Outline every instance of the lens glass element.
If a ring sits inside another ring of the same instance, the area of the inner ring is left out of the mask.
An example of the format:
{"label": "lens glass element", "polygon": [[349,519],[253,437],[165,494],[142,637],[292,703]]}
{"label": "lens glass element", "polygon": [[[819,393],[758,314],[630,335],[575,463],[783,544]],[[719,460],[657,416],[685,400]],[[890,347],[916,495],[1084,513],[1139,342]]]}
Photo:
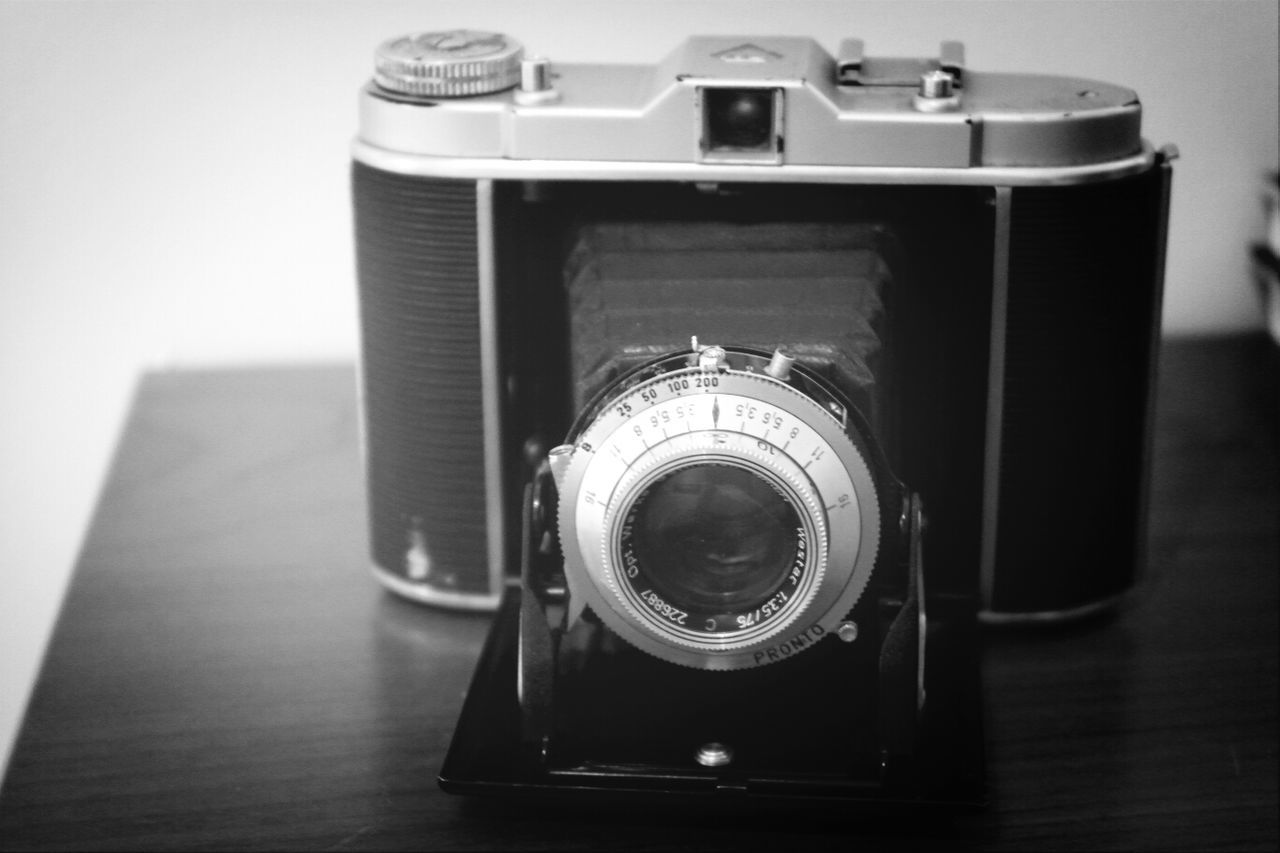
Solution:
{"label": "lens glass element", "polygon": [[801,520],[791,501],[771,482],[745,468],[721,463],[704,463],[682,467],[648,485],[636,498],[623,529],[622,550],[666,601],[679,608],[700,613],[724,613],[751,610],[770,598],[796,567]]}

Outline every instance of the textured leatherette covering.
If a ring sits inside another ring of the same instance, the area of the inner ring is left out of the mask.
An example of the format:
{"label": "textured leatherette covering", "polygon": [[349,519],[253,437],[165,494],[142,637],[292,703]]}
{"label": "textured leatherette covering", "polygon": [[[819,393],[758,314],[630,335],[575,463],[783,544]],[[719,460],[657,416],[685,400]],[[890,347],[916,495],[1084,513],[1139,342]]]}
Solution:
{"label": "textured leatherette covering", "polygon": [[388,174],[357,163],[352,170],[363,355],[362,371],[371,543],[374,563],[384,571],[443,592],[489,594],[490,576],[486,551],[482,390],[480,356],[475,182]]}

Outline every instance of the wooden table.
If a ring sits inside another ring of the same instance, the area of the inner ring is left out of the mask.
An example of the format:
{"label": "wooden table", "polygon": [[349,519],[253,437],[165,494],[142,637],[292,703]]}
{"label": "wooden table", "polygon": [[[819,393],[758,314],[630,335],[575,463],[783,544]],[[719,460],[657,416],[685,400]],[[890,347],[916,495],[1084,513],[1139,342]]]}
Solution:
{"label": "wooden table", "polygon": [[991,631],[986,635],[984,667],[990,808],[979,816],[944,822],[873,821],[850,825],[811,817],[741,823],[695,817],[659,818],[646,809],[546,808],[453,798],[438,790],[435,779],[486,631],[488,618],[425,609],[385,595],[366,573],[353,371],[349,367],[155,374],[144,379],[48,652],[0,796],[0,847],[7,849],[390,849],[549,848],[688,849],[919,847],[1015,849],[1277,849],[1277,634],[1278,506],[1274,360],[1259,338],[1168,343],[1164,350],[1154,475],[1149,576],[1128,605],[1114,617],[1048,631]]}

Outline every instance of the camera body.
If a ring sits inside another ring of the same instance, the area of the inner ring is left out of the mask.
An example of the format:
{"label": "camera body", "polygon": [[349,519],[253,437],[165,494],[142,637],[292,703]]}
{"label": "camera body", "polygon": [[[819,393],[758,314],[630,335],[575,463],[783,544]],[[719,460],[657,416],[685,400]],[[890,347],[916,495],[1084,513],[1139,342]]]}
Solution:
{"label": "camera body", "polygon": [[751,796],[970,802],[980,799],[981,754],[972,621],[1064,618],[1108,606],[1132,586],[1141,562],[1153,367],[1159,324],[1171,151],[1154,152],[1140,137],[1140,105],[1132,90],[1089,80],[970,72],[955,42],[931,59],[869,58],[852,38],[832,57],[809,38],[693,37],[657,65],[552,65],[503,35],[462,30],[394,38],[379,47],[375,80],[363,89],[353,179],[362,333],[362,392],[374,573],[394,591],[428,603],[500,611],[442,776],[451,790],[548,788],[746,793]]}

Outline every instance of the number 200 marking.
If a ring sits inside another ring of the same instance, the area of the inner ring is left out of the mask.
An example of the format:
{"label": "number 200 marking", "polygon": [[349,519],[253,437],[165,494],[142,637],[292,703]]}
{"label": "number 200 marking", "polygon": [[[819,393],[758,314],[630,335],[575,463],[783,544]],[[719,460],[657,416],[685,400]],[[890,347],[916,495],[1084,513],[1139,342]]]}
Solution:
{"label": "number 200 marking", "polygon": [[677,393],[692,388],[712,388],[719,387],[720,380],[719,376],[713,375],[706,375],[704,376],[695,376],[691,379],[687,377],[678,378],[667,382],[667,389],[673,393]]}

